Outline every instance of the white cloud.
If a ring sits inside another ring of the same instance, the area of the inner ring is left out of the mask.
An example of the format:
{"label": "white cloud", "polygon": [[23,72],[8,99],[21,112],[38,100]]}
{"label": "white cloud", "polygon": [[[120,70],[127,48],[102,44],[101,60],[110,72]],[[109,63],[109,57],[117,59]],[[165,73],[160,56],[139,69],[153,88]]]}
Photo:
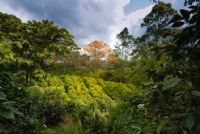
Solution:
{"label": "white cloud", "polygon": [[[100,32],[95,34],[88,34],[86,38],[84,37],[83,39],[79,39],[79,42],[84,43],[84,44],[88,42],[93,39],[97,39],[97,38],[106,42],[113,48],[116,42],[116,36],[124,27],[128,27],[129,31],[135,36],[141,35],[142,34],[144,30],[140,27],[143,18],[151,11],[152,7],[152,6],[147,7],[143,9],[138,10],[127,15],[124,12],[124,7],[128,4],[129,4],[130,0],[95,0],[95,2],[91,2],[91,0],[86,0],[81,2],[79,9],[81,13],[80,15],[85,17],[88,16],[87,19],[89,19],[89,21],[83,21],[83,27],[91,27],[92,30],[95,27],[102,29],[102,32],[100,29]],[[91,4],[94,6],[94,5],[98,5],[99,10],[97,10],[89,9],[93,7],[90,7]],[[86,10],[83,5],[86,4],[87,6],[87,10]],[[79,30],[79,34],[82,32],[86,32],[83,30]],[[81,19],[84,20],[84,19],[85,18]]]}
{"label": "white cloud", "polygon": [[143,34],[144,33],[144,29],[141,28],[141,23],[143,22],[143,18],[150,12],[153,6],[152,4],[151,6],[145,7],[147,8],[137,10],[127,15],[123,14],[119,20],[116,24],[110,27],[110,28],[112,32],[109,39],[110,42],[109,43],[111,46],[113,48],[115,44],[117,39],[116,40],[116,35],[125,27],[127,27],[128,28],[130,33],[135,37],[137,37]]}
{"label": "white cloud", "polygon": [[109,37],[112,32],[113,29],[111,27],[114,25],[118,25],[118,23],[124,16],[124,6],[126,6],[129,2],[129,0],[97,0],[93,1],[89,0],[84,0],[79,3],[79,18],[82,18],[79,20],[83,23],[80,25],[82,25],[78,31],[76,28],[76,33],[80,35],[86,35],[87,33],[87,37],[83,36],[83,38],[80,38],[79,41],[81,44],[85,44],[91,40],[94,39],[99,39],[109,43],[110,41]]}
{"label": "white cloud", "polygon": [[175,9],[180,10],[181,8],[185,8],[184,5],[184,0],[171,0],[172,5]]}

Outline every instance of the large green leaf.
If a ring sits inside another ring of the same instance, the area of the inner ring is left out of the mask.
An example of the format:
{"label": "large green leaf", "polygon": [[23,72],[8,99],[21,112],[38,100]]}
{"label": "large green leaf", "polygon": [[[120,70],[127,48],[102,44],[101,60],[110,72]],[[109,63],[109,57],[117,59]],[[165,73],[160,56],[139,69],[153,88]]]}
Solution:
{"label": "large green leaf", "polygon": [[162,90],[163,91],[167,90],[176,86],[181,80],[180,78],[172,78],[170,79],[169,79],[165,81],[164,81],[163,85]]}
{"label": "large green leaf", "polygon": [[0,100],[5,100],[6,99],[6,95],[2,92],[0,90]]}
{"label": "large green leaf", "polygon": [[200,97],[200,91],[194,90],[190,93],[194,96],[196,96]]}
{"label": "large green leaf", "polygon": [[15,119],[15,117],[14,113],[8,110],[3,110],[5,111],[0,111],[0,116],[7,119]]}
{"label": "large green leaf", "polygon": [[193,125],[194,127],[195,121],[194,116],[191,114],[190,114],[186,117],[185,122],[185,127],[189,129],[192,129]]}

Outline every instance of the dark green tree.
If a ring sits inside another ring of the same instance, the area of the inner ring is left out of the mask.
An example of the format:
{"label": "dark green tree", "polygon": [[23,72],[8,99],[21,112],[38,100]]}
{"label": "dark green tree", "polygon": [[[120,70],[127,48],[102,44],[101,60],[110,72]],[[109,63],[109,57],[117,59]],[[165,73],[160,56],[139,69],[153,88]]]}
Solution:
{"label": "dark green tree", "polygon": [[[175,12],[170,15],[166,13],[168,12],[167,7],[169,6],[165,6],[166,9],[162,9],[160,13],[166,10],[166,11],[159,15],[159,17],[165,16],[169,19],[166,20],[162,17],[159,30],[156,26],[160,21],[155,18],[158,13],[153,10],[151,10],[155,12],[150,16],[153,20],[154,24],[153,26],[144,24],[147,28],[147,33],[142,37],[137,39],[136,42],[138,46],[136,48],[135,55],[138,56],[136,64],[144,63],[141,67],[145,65],[148,66],[146,71],[148,75],[151,78],[149,83],[143,84],[149,86],[148,89],[150,91],[146,98],[146,103],[149,114],[161,124],[165,127],[159,131],[165,133],[188,133],[197,134],[200,130],[199,126],[200,122],[199,121],[200,117],[199,112],[199,102],[200,102],[199,98],[200,94],[199,87],[199,75],[200,77],[199,69],[200,71],[199,62],[199,43],[200,38],[199,29],[200,12],[199,7],[199,2],[194,3],[190,3],[188,9],[189,10],[182,9],[178,14]],[[153,8],[154,10],[156,6],[159,7],[159,4],[166,5],[166,4],[160,2]],[[149,24],[149,16],[147,16],[146,19],[147,24]],[[153,61],[150,63],[146,61],[152,60]],[[167,121],[165,120],[167,117]]]}
{"label": "dark green tree", "polygon": [[123,60],[127,58],[128,57],[128,53],[127,50],[124,50],[131,47],[132,44],[133,46],[133,40],[134,40],[132,35],[129,33],[128,28],[125,27],[118,35],[117,33],[117,39],[119,39],[120,43],[115,46],[115,51],[114,49],[115,53],[119,54],[117,55],[121,55],[120,56]]}
{"label": "dark green tree", "polygon": [[[174,45],[173,41],[174,37],[180,30],[177,28],[170,28],[169,24],[170,20],[176,13],[176,12],[171,6],[171,4],[167,4],[162,2],[158,2],[152,9],[152,10],[144,19],[144,21],[141,26],[146,28],[146,30],[145,34],[135,40],[135,48],[133,51],[132,63],[140,63],[137,65],[133,66],[134,73],[141,72],[143,75],[147,75],[143,72],[147,71],[151,78],[153,75],[152,79],[155,80],[159,80],[157,81],[163,80],[164,76],[161,70],[165,62],[165,61],[169,59],[169,56],[164,53],[164,48],[167,46],[172,46]],[[145,70],[141,71],[140,69],[142,68]],[[142,77],[146,78],[146,76]],[[139,68],[140,71],[138,71]]]}
{"label": "dark green tree", "polygon": [[1,42],[5,41],[6,46],[2,46],[2,48],[6,48],[12,50],[13,54],[12,57],[14,57],[12,60],[13,71],[24,70],[26,71],[26,83],[29,83],[31,80],[31,76],[34,70],[37,68],[45,69],[46,65],[52,64],[51,63],[52,59],[54,55],[59,55],[64,57],[65,56],[74,49],[77,49],[77,45],[75,43],[73,39],[73,37],[66,29],[55,26],[53,22],[46,20],[39,22],[32,20],[34,21],[29,21],[26,23],[22,23],[19,19],[14,16],[6,14],[1,13],[0,15],[1,19],[0,26],[0,34]]}

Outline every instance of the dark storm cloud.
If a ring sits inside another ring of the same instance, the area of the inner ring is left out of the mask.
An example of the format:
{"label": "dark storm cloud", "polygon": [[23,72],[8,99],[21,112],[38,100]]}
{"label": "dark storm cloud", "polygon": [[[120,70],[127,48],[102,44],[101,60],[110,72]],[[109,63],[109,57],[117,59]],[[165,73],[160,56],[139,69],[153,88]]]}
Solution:
{"label": "dark storm cloud", "polygon": [[[14,10],[17,10],[22,9],[32,16],[29,17],[32,19],[40,20],[45,19],[53,20],[56,24],[66,28],[74,34],[77,40],[78,39],[90,38],[94,37],[95,38],[97,34],[98,34],[100,38],[105,39],[109,31],[106,27],[107,27],[113,23],[114,23],[113,19],[108,16],[109,14],[102,4],[97,2],[98,1],[80,0],[27,0],[2,0],[6,3]],[[80,41],[78,40],[78,44],[79,43],[82,45]]]}
{"label": "dark storm cloud", "polygon": [[75,26],[81,26],[80,22],[78,21],[77,20],[77,4],[76,0],[53,0],[39,0],[35,1],[29,0],[9,0],[9,5],[13,8],[17,10],[22,8],[30,14],[31,14],[32,17],[31,18],[39,20],[45,19],[49,19],[54,21],[59,25],[69,28],[74,25]]}

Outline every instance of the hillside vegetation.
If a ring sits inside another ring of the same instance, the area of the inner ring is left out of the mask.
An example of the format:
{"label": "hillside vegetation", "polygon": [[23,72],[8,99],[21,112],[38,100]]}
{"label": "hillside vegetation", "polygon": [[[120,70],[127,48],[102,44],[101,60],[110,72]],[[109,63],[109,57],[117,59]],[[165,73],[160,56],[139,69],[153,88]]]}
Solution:
{"label": "hillside vegetation", "polygon": [[200,5],[199,1],[185,0],[187,8],[176,11],[170,4],[162,2],[157,2],[150,13],[144,18],[141,26],[147,31],[141,36],[136,38],[131,35],[126,27],[116,36],[119,41],[113,50],[105,42],[98,40],[94,40],[88,43],[83,49],[85,54],[80,53],[80,49],[74,41],[74,38],[67,29],[56,26],[53,22],[48,20],[23,22],[15,16],[3,13],[0,13],[0,133],[3,134],[200,134],[200,21]]}

